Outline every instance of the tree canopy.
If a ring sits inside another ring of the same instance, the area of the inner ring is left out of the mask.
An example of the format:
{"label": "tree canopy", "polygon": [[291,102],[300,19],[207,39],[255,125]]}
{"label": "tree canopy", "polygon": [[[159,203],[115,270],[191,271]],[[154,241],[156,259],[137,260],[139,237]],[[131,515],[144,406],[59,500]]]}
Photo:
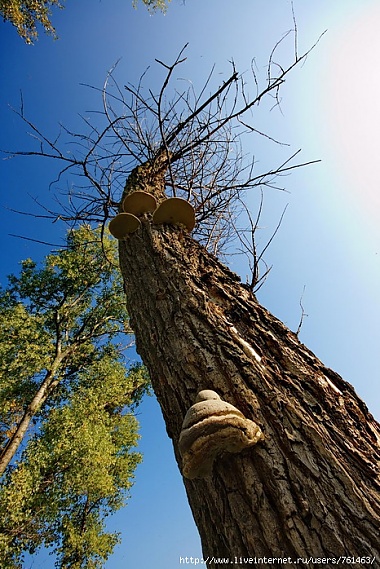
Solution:
{"label": "tree canopy", "polygon": [[[8,21],[15,26],[20,37],[24,39],[26,43],[31,44],[38,38],[38,25],[41,25],[46,33],[57,39],[56,31],[51,21],[52,11],[52,7],[63,8],[65,5],[58,0],[0,0],[0,13],[3,17],[4,21]],[[142,0],[150,12],[154,12],[158,10],[165,12],[167,7],[167,3],[172,0]],[[133,6],[137,8],[138,0],[133,0]]]}
{"label": "tree canopy", "polygon": [[3,569],[20,567],[23,551],[33,552],[43,545],[52,547],[57,555],[59,567],[100,568],[118,541],[118,535],[104,532],[104,517],[120,508],[125,502],[136,465],[141,461],[141,455],[132,450],[138,439],[138,426],[132,410],[146,389],[148,380],[146,373],[140,365],[126,366],[123,349],[130,339],[122,283],[114,265],[116,246],[106,235],[101,246],[100,230],[93,231],[88,225],[69,232],[66,247],[47,256],[41,269],[30,259],[23,262],[20,276],[10,275],[8,287],[0,291],[0,329],[3,340],[0,349],[0,422],[1,466],[5,473],[0,486],[0,558]]}

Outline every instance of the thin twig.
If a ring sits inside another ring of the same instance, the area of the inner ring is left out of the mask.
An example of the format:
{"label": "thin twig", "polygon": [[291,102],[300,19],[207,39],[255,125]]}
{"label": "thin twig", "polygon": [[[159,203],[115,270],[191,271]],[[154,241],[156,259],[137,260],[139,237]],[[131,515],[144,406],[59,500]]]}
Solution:
{"label": "thin twig", "polygon": [[305,312],[302,302],[306,287],[306,285],[304,285],[302,293],[300,298],[299,303],[301,310],[301,315],[300,319],[299,324],[296,331],[296,336],[298,336],[301,330],[303,324],[304,318],[308,316]]}

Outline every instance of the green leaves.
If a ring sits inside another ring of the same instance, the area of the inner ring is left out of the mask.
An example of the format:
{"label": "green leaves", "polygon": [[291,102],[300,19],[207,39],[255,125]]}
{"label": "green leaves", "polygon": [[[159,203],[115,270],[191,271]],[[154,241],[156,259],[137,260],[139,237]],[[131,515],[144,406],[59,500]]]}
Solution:
{"label": "green leaves", "polygon": [[[41,24],[45,32],[57,39],[56,33],[51,21],[51,7],[62,8],[65,6],[58,0],[0,0],[0,12],[4,20],[8,21],[15,26],[18,33],[25,41],[28,44],[32,44],[38,37],[37,25]],[[167,4],[166,0],[142,0],[150,12],[154,12],[158,10],[165,12],[167,8]],[[138,0],[133,0],[132,4],[135,8]]]}
{"label": "green leaves", "polygon": [[[65,397],[78,372],[89,364],[100,347],[118,337],[126,342],[125,331],[128,327],[128,318],[121,278],[117,268],[117,255],[116,244],[107,236],[101,241],[100,229],[94,231],[88,226],[82,226],[68,233],[66,247],[46,257],[44,265],[40,268],[30,259],[22,262],[22,269],[19,276],[10,275],[7,289],[0,291],[0,333],[4,340],[0,347],[0,441],[9,438],[27,404],[33,402],[32,393],[38,394],[37,385],[43,386],[44,393],[41,402],[35,402],[40,409],[45,402],[53,404],[57,397]],[[59,390],[54,388],[60,383]],[[33,414],[40,410],[34,409]]]}
{"label": "green leaves", "polygon": [[124,505],[131,487],[135,469],[142,456],[133,450],[138,441],[138,425],[132,411],[147,390],[148,377],[144,368],[138,364],[126,369],[122,346],[128,343],[129,327],[121,278],[116,268],[117,244],[106,235],[101,241],[101,232],[84,225],[68,233],[66,247],[46,257],[42,268],[30,260],[23,261],[20,275],[9,277],[9,286],[0,292],[0,333],[4,341],[0,346],[0,445],[5,475],[0,487],[0,565],[6,569],[20,567],[23,552],[32,552],[44,545],[53,547],[57,555],[57,566],[63,568],[101,568],[118,540],[118,536],[104,531],[104,518]]}
{"label": "green leaves", "polygon": [[0,12],[5,20],[10,21],[16,28],[19,35],[24,39],[26,43],[31,44],[38,36],[36,25],[40,23],[43,27],[46,33],[55,36],[55,31],[50,21],[51,9],[52,6],[62,7],[58,0],[0,0]]}
{"label": "green leaves", "polygon": [[[133,415],[124,409],[130,404],[133,386],[126,376],[124,367],[107,358],[84,373],[83,380],[68,403],[50,412],[48,419],[42,422],[40,432],[31,439],[21,460],[8,477],[0,495],[0,536],[15,547],[28,550],[43,544],[54,547],[59,555],[61,566],[101,567],[117,541],[117,535],[104,533],[104,517],[123,506],[131,486],[135,468],[141,460],[141,454],[131,451],[138,441],[137,422]],[[113,371],[110,382],[102,372],[108,370],[110,365]],[[0,559],[6,555],[4,545],[2,550],[0,540]],[[64,565],[74,558],[80,565]]]}
{"label": "green leaves", "polygon": [[[150,13],[153,13],[157,11],[161,11],[165,13],[167,9],[167,7],[168,3],[172,0],[142,0],[143,3],[147,6]],[[133,6],[136,8],[138,4],[138,0],[133,0]]]}

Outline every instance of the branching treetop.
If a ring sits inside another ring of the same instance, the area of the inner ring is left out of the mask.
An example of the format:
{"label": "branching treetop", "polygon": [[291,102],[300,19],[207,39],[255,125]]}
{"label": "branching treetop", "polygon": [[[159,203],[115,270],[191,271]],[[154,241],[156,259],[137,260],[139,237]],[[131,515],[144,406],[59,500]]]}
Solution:
{"label": "branching treetop", "polygon": [[[126,84],[122,88],[115,78],[116,64],[109,72],[102,89],[97,89],[102,95],[102,110],[93,115],[94,119],[83,118],[86,127],[82,133],[73,132],[62,126],[59,135],[53,140],[47,138],[24,114],[22,101],[18,114],[28,125],[40,145],[36,150],[12,153],[18,155],[42,156],[58,160],[62,165],[59,175],[52,184],[61,184],[71,173],[69,192],[65,189],[57,211],[45,210],[48,217],[70,221],[103,224],[118,211],[126,180],[143,165],[148,168],[151,176],[163,175],[165,195],[186,198],[195,209],[197,222],[193,236],[217,255],[229,239],[236,234],[235,218],[245,209],[244,196],[249,189],[271,187],[283,190],[277,178],[304,164],[295,163],[294,159],[300,151],[293,153],[269,171],[260,171],[254,159],[244,154],[242,148],[242,137],[248,133],[268,138],[275,144],[282,144],[255,127],[255,111],[264,99],[273,100],[273,107],[280,104],[279,91],[291,71],[305,60],[314,46],[300,56],[297,50],[297,31],[296,26],[275,45],[268,59],[266,74],[262,77],[257,73],[254,60],[249,73],[239,74],[233,61],[228,79],[215,88],[214,67],[198,93],[190,83],[182,81],[183,89],[178,89],[181,65],[185,62],[185,45],[171,65],[155,60],[164,73],[160,88],[155,92],[146,86],[148,69],[143,73],[137,85]],[[294,51],[292,59],[287,65],[281,65],[277,59],[278,48],[292,33],[294,37]],[[257,228],[258,219],[249,218],[252,236]],[[256,248],[251,246],[251,254],[257,257]],[[257,258],[252,263],[256,272]],[[70,144],[70,153],[67,148],[67,138]],[[243,247],[249,248],[248,243],[242,243]]]}

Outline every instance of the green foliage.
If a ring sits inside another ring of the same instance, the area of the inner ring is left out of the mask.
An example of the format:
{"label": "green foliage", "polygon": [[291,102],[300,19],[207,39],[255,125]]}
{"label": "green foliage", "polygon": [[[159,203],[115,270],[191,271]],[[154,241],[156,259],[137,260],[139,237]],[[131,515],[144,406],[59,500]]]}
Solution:
{"label": "green foliage", "polygon": [[116,257],[116,242],[106,236],[101,246],[100,233],[85,225],[68,233],[66,248],[47,256],[42,269],[30,260],[23,262],[20,276],[9,276],[9,286],[0,292],[0,331],[3,341],[0,346],[0,444],[5,449],[19,427],[22,418],[44,386],[48,388],[35,413],[23,446],[7,469],[0,487],[0,566],[4,569],[21,567],[23,551],[33,552],[43,545],[52,547],[57,555],[57,564],[59,568],[93,569],[102,567],[118,540],[118,535],[104,532],[104,518],[124,505],[132,483],[134,471],[142,456],[132,450],[138,441],[137,422],[132,412],[147,388],[148,378],[145,369],[138,365],[126,368],[120,343],[129,333],[122,282],[114,264]]}
{"label": "green foliage", "polygon": [[[148,7],[149,12],[153,13],[159,10],[165,13],[166,12],[168,3],[172,0],[142,0],[144,4]],[[138,0],[133,0],[133,6],[136,8],[138,4]]]}
{"label": "green foliage", "polygon": [[[37,24],[41,24],[45,32],[57,38],[55,30],[51,22],[51,8],[54,6],[58,8],[64,8],[63,4],[58,0],[0,0],[0,13],[5,21],[8,21],[15,26],[19,35],[24,39],[27,44],[32,44],[38,37]],[[152,13],[158,10],[165,12],[167,8],[167,3],[172,0],[142,0],[150,12]],[[133,6],[137,7],[138,0],[133,0]]]}
{"label": "green foliage", "polygon": [[58,0],[0,0],[0,13],[4,19],[12,23],[16,28],[19,35],[24,39],[26,43],[31,44],[38,37],[37,24],[41,24],[47,34],[55,35],[55,30],[50,21],[52,6],[63,7]]}
{"label": "green foliage", "polygon": [[10,275],[8,288],[0,291],[0,330],[2,341],[0,348],[0,441],[17,423],[31,397],[46,376],[60,363],[52,379],[60,383],[60,389],[48,396],[47,403],[54,404],[58,395],[62,398],[76,381],[76,372],[85,368],[105,341],[109,342],[122,332],[128,331],[128,318],[121,278],[116,268],[116,244],[108,236],[101,247],[99,231],[93,232],[87,225],[69,233],[66,248],[47,256],[43,267],[39,268],[31,259],[23,262],[20,276]]}

